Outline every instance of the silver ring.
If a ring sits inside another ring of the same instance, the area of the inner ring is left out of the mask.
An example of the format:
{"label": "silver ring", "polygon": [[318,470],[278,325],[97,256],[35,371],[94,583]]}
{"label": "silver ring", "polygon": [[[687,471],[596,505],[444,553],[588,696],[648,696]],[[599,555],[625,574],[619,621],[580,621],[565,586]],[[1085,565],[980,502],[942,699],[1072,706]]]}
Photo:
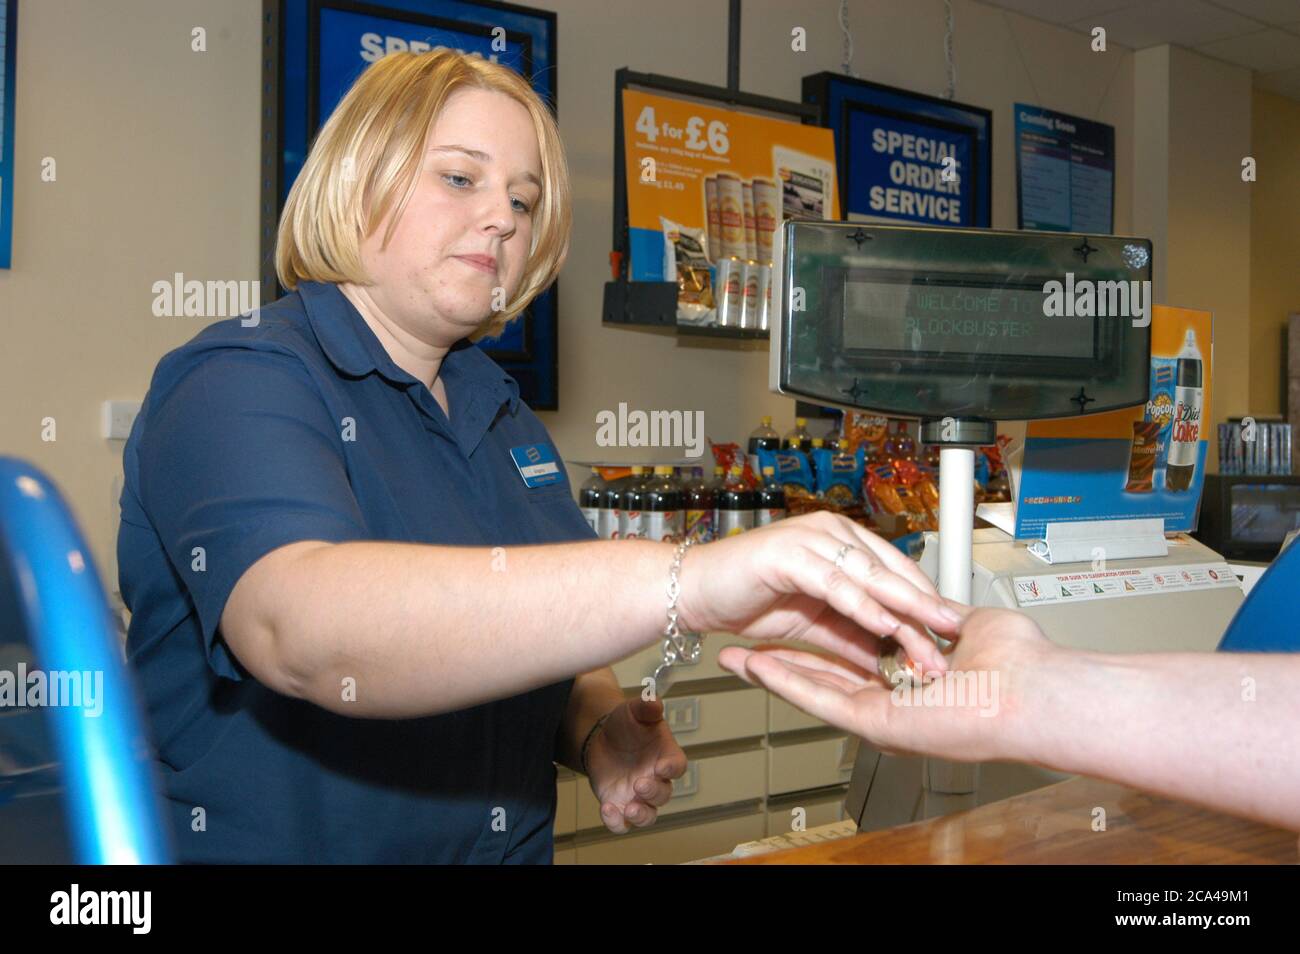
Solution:
{"label": "silver ring", "polygon": [[844,543],[838,551],[834,561],[835,567],[843,573],[843,562],[845,557],[849,551],[857,549],[852,545]]}

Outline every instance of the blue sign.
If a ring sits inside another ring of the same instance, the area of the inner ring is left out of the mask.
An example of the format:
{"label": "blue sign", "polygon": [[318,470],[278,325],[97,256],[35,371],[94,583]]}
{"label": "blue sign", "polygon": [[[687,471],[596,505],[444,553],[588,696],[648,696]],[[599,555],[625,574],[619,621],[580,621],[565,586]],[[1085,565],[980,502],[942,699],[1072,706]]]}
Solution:
{"label": "blue sign", "polygon": [[1113,232],[1114,160],[1114,126],[1018,103],[1014,106],[1016,115],[1018,227],[1024,229],[1109,234]]}
{"label": "blue sign", "polygon": [[974,137],[967,129],[955,129],[878,114],[859,106],[849,108],[848,139],[854,146],[854,159],[848,171],[848,211],[869,217],[923,224],[973,227],[972,180],[967,174],[972,166]]}
{"label": "blue sign", "polygon": [[835,132],[837,166],[845,219],[958,227],[987,227],[991,225],[991,112],[985,109],[827,72],[803,77],[803,99],[822,108],[822,124]]}
{"label": "blue sign", "polygon": [[316,118],[330,115],[344,95],[366,67],[388,53],[401,51],[424,52],[440,47],[478,54],[494,62],[499,62],[527,75],[530,57],[530,39],[526,34],[510,33],[501,27],[496,35],[489,26],[450,22],[445,26],[436,26],[423,22],[412,22],[330,7],[322,7],[319,20],[319,61]]}

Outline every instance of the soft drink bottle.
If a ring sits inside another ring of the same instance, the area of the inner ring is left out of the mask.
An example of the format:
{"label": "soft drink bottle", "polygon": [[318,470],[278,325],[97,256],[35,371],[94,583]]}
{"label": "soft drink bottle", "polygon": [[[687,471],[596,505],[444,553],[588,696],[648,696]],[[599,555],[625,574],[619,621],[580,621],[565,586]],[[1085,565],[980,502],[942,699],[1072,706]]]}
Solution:
{"label": "soft drink bottle", "polygon": [[620,535],[620,523],[622,508],[622,495],[630,478],[625,476],[607,482],[602,493],[601,502],[600,521],[598,531],[602,539],[618,539]]}
{"label": "soft drink bottle", "polygon": [[1190,488],[1199,456],[1201,419],[1203,406],[1202,360],[1197,345],[1194,329],[1189,328],[1186,333],[1184,347],[1177,357],[1177,366],[1174,401],[1174,409],[1169,439],[1170,443],[1165,474],[1166,487],[1169,491],[1182,492]]}
{"label": "soft drink bottle", "polygon": [[658,542],[681,542],[684,532],[684,514],[682,494],[679,485],[673,477],[673,467],[665,465],[655,465],[654,476],[646,485],[643,502],[645,538]]}
{"label": "soft drink bottle", "polygon": [[777,481],[774,467],[767,466],[763,468],[763,484],[759,492],[759,506],[756,512],[756,526],[764,526],[784,518],[786,514],[786,501],[784,492],[782,487]]}
{"label": "soft drink bottle", "polygon": [[712,537],[716,540],[720,535],[719,531],[721,524],[719,504],[726,484],[725,468],[721,465],[715,465],[713,469],[713,478],[708,486],[713,495]]}
{"label": "soft drink bottle", "polygon": [[603,494],[605,487],[605,483],[597,467],[591,467],[591,475],[579,490],[579,504],[584,516],[596,534],[601,535],[601,517]]}
{"label": "soft drink bottle", "polygon": [[795,421],[795,428],[785,436],[782,442],[782,449],[805,451],[811,446],[811,436],[807,429],[807,418],[797,417]]}
{"label": "soft drink bottle", "polygon": [[635,539],[645,536],[642,516],[645,475],[645,466],[636,465],[631,468],[632,473],[622,491],[619,518],[619,539]]}
{"label": "soft drink bottle", "polygon": [[742,465],[734,465],[718,503],[719,518],[718,537],[725,537],[734,535],[753,528],[755,524],[756,496],[745,483]]}
{"label": "soft drink bottle", "polygon": [[[704,479],[703,468],[696,468],[696,476],[684,489],[685,509],[686,513],[685,530],[686,537],[698,543],[707,543],[714,538],[714,520],[715,494],[712,485]],[[718,469],[720,477],[721,468]]]}
{"label": "soft drink bottle", "polygon": [[751,469],[755,474],[759,473],[758,450],[779,450],[781,446],[780,435],[773,429],[771,416],[763,416],[759,426],[749,436],[747,450]]}

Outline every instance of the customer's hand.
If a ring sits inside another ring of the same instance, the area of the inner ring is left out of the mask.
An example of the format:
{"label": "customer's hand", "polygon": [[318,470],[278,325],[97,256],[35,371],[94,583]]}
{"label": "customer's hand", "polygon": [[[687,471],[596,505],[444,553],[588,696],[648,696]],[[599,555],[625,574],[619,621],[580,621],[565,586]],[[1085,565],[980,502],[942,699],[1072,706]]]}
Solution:
{"label": "customer's hand", "polygon": [[1028,714],[1051,704],[1033,688],[1068,653],[1048,641],[1032,618],[1013,610],[968,607],[945,601],[964,616],[948,660],[949,670],[916,689],[907,685],[887,686],[882,678],[837,658],[781,648],[750,650],[735,645],[721,650],[719,664],[752,684],[761,685],[814,717],[861,737],[884,751],[924,754],[961,762],[1000,759],[1032,760],[1037,749],[1033,740],[1037,720],[1051,713]]}
{"label": "customer's hand", "polygon": [[663,718],[663,703],[638,698],[616,707],[592,740],[587,757],[590,784],[600,803],[602,820],[610,831],[621,834],[633,827],[640,828],[654,823],[659,808],[668,802],[672,794],[672,780],[684,774],[687,764],[685,753],[677,743]]}
{"label": "customer's hand", "polygon": [[[844,517],[823,512],[791,518],[688,550],[683,560],[680,604],[683,628],[703,632],[727,632],[759,641],[797,640],[825,649],[869,673],[876,672],[880,635],[892,635],[900,642],[918,669],[943,671],[947,666],[936,644],[925,631],[926,625],[938,635],[953,634],[961,617],[943,603],[931,582],[914,562],[889,543]],[[836,556],[846,544],[850,546],[837,569]]]}

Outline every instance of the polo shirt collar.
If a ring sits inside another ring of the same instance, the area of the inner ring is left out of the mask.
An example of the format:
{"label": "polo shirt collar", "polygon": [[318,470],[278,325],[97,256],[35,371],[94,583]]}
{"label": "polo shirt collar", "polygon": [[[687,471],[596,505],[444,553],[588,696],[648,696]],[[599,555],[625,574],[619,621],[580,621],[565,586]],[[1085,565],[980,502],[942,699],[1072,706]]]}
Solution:
{"label": "polo shirt collar", "polygon": [[[301,282],[298,287],[311,325],[325,355],[339,371],[354,377],[363,377],[373,371],[400,385],[421,384],[414,377],[396,365],[352,302],[333,283]],[[509,400],[511,414],[517,411],[520,398],[518,383],[481,349],[465,338],[453,345],[444,358],[440,371],[449,379],[463,379],[466,384],[490,397],[495,408]]]}

